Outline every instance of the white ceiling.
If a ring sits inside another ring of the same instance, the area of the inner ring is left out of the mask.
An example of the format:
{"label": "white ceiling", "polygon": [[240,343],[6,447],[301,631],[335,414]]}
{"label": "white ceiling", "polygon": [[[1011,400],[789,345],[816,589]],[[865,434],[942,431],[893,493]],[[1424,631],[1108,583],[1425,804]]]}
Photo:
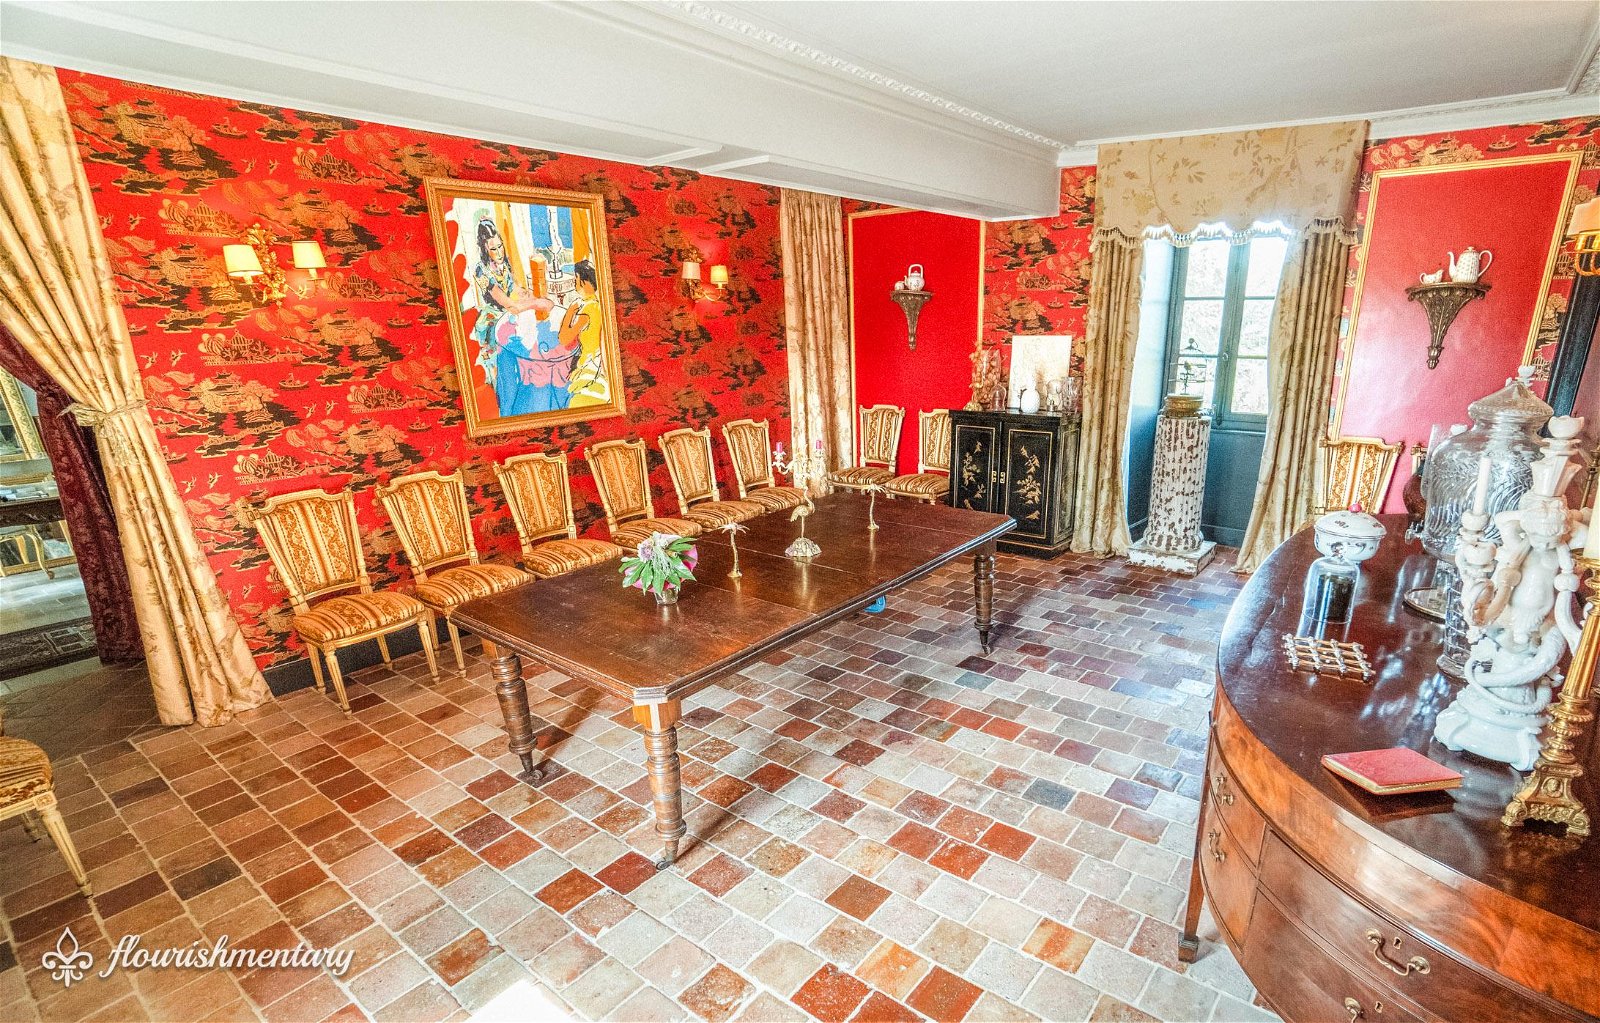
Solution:
{"label": "white ceiling", "polygon": [[0,52],[142,82],[519,144],[706,172],[990,219],[1054,214],[1058,164],[1090,163],[1098,141],[1296,121],[1373,117],[1375,136],[1578,115],[1600,116],[1600,5],[1590,0],[1477,0],[1473,2],[1069,3],[958,0],[906,2],[632,0],[529,2],[382,0],[367,3],[0,0]]}

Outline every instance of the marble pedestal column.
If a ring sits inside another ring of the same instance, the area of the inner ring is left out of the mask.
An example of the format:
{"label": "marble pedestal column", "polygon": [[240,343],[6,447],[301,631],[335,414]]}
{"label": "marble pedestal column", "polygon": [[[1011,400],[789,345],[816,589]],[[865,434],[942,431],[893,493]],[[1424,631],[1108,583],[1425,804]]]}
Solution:
{"label": "marble pedestal column", "polygon": [[1131,562],[1186,575],[1195,575],[1211,560],[1216,544],[1203,538],[1200,528],[1211,424],[1209,420],[1196,415],[1172,416],[1163,411],[1157,423],[1148,526],[1142,540],[1128,551]]}

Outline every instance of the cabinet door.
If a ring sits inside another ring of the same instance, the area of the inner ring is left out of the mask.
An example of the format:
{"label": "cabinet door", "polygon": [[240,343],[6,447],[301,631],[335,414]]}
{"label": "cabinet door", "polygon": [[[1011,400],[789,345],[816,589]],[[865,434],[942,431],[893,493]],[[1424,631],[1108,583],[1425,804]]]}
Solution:
{"label": "cabinet door", "polygon": [[1001,510],[1016,520],[1017,526],[1013,534],[1018,539],[1049,545],[1054,540],[1053,511],[1056,501],[1053,472],[1055,468],[1057,436],[1055,430],[1026,426],[1010,426],[1003,435],[1004,451],[1001,490],[1005,498]]}
{"label": "cabinet door", "polygon": [[955,507],[981,511],[994,511],[996,507],[996,491],[998,431],[994,425],[958,423],[953,428],[953,447],[951,504]]}

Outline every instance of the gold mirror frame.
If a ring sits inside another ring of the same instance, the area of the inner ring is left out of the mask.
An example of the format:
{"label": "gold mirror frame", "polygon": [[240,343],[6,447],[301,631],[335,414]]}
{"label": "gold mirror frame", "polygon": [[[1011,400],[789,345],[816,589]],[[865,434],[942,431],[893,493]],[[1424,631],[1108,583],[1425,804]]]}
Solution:
{"label": "gold mirror frame", "polygon": [[23,398],[20,382],[4,370],[0,370],[0,404],[16,430],[21,449],[18,453],[0,453],[0,463],[36,460],[46,457],[37,426]]}

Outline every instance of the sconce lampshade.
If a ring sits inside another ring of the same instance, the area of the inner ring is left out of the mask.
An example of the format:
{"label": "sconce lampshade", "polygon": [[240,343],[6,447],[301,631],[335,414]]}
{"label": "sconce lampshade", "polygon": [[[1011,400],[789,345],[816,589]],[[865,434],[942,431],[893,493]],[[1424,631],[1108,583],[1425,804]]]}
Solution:
{"label": "sconce lampshade", "polygon": [[249,279],[263,272],[259,257],[251,245],[240,243],[224,244],[223,251],[227,275]]}
{"label": "sconce lampshade", "polygon": [[1600,198],[1596,198],[1575,207],[1566,233],[1570,236],[1600,232]]}
{"label": "sconce lampshade", "polygon": [[326,268],[327,264],[319,243],[315,240],[297,240],[292,242],[292,256],[294,268],[309,270],[314,279],[318,270]]}
{"label": "sconce lampshade", "polygon": [[729,281],[729,271],[727,265],[718,264],[711,266],[710,273],[710,282],[714,287],[725,288]]}
{"label": "sconce lampshade", "polygon": [[701,280],[701,263],[697,261],[687,260],[683,262],[681,270],[681,278],[685,280],[690,280],[697,281]]}

